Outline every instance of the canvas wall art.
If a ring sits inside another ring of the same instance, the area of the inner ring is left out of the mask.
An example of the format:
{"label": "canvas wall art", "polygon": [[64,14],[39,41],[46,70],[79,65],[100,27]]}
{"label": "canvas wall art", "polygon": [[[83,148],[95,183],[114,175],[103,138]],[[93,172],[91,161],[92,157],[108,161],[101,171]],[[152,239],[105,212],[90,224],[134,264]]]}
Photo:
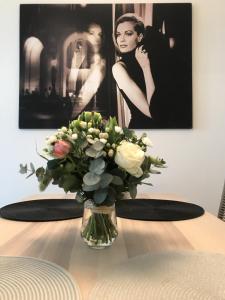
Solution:
{"label": "canvas wall art", "polygon": [[173,129],[192,128],[192,8],[190,3],[173,3],[161,4],[143,3],[135,4],[20,4],[20,77],[19,100],[19,128],[56,128],[66,125],[84,110],[100,112],[104,117],[116,116],[121,126],[137,129]]}

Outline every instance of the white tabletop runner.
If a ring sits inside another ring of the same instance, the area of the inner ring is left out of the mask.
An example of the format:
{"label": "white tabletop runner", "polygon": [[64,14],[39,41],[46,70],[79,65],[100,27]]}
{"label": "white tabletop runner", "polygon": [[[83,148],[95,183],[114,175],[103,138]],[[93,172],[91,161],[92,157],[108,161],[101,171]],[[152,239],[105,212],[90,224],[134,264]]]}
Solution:
{"label": "white tabletop runner", "polygon": [[80,293],[78,287],[70,275],[64,269],[57,265],[50,262],[29,257],[22,257],[0,256],[0,299],[3,300],[76,300],[80,299]]}
{"label": "white tabletop runner", "polygon": [[217,254],[197,252],[165,252],[167,253],[149,254],[136,257],[125,263],[113,268],[109,274],[104,274],[92,291],[90,297],[91,300],[149,300],[220,300],[225,299],[225,256],[221,254]]}

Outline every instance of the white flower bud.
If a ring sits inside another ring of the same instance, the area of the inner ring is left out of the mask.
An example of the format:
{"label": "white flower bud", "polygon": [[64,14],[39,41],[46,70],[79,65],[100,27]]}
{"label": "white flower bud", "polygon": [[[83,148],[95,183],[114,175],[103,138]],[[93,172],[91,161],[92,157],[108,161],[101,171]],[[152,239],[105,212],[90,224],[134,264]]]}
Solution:
{"label": "white flower bud", "polygon": [[100,138],[108,139],[109,136],[108,133],[100,133],[99,135],[99,139]]}
{"label": "white flower bud", "polygon": [[78,134],[77,133],[73,133],[75,134],[71,134],[73,135],[71,136],[73,140],[76,140],[78,138]]}
{"label": "white flower bud", "polygon": [[95,130],[94,128],[94,132],[97,136],[100,132],[100,131],[97,127]]}
{"label": "white flower bud", "polygon": [[101,143],[106,144],[107,142],[107,140],[103,138],[100,138],[100,142],[103,142]]}
{"label": "white flower bud", "polygon": [[108,156],[111,157],[113,157],[114,153],[114,150],[112,149],[111,148],[108,152]]}
{"label": "white flower bud", "polygon": [[108,128],[107,126],[105,129],[105,132],[109,132],[110,130],[109,126]]}
{"label": "white flower bud", "polygon": [[80,125],[83,129],[87,128],[87,122],[83,121],[80,121]]}
{"label": "white flower bud", "polygon": [[52,137],[51,135],[47,141],[47,145],[48,143],[49,145],[57,141],[57,137],[54,135],[52,135]]}
{"label": "white flower bud", "polygon": [[116,148],[116,144],[114,142],[112,145],[113,150],[114,149]]}
{"label": "white flower bud", "polygon": [[94,131],[94,127],[93,129],[92,127],[88,129],[88,131],[89,133],[93,133]]}
{"label": "white flower bud", "polygon": [[115,131],[115,132],[120,133],[122,130],[122,128],[118,126],[116,126],[114,127]]}
{"label": "white flower bud", "polygon": [[148,137],[143,137],[142,140],[143,144],[145,144],[147,146],[153,146],[152,142],[151,141]]}
{"label": "white flower bud", "polygon": [[67,128],[65,126],[61,128],[62,133],[63,132],[67,132]]}

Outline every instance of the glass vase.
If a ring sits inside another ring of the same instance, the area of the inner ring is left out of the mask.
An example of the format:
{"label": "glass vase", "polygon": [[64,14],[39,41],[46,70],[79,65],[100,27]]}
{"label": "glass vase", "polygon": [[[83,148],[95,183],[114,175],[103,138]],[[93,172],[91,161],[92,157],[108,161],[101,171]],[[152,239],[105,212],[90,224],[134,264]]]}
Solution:
{"label": "glass vase", "polygon": [[98,249],[102,249],[106,247],[111,246],[118,234],[116,217],[115,204],[111,206],[96,206],[89,200],[87,200],[84,205],[84,210],[82,222],[81,232],[81,236],[88,246],[92,248]]}

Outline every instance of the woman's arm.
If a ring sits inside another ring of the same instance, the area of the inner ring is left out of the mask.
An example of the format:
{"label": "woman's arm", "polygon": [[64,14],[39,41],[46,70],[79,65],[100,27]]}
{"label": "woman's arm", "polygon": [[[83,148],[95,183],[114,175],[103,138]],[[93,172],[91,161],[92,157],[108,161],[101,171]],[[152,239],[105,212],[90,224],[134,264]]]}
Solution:
{"label": "woman's arm", "polygon": [[148,57],[148,53],[143,49],[143,46],[136,48],[135,56],[138,62],[142,69],[144,76],[146,88],[147,96],[147,100],[149,107],[150,105],[150,103],[155,90],[155,86],[151,70],[151,67],[150,62]]}
{"label": "woman's arm", "polygon": [[121,62],[116,62],[118,63],[115,63],[112,69],[112,72],[115,79],[119,88],[123,91],[135,106],[145,115],[151,117],[149,109],[149,105],[145,95],[142,91],[134,81],[129,75],[127,72],[125,65]]}

